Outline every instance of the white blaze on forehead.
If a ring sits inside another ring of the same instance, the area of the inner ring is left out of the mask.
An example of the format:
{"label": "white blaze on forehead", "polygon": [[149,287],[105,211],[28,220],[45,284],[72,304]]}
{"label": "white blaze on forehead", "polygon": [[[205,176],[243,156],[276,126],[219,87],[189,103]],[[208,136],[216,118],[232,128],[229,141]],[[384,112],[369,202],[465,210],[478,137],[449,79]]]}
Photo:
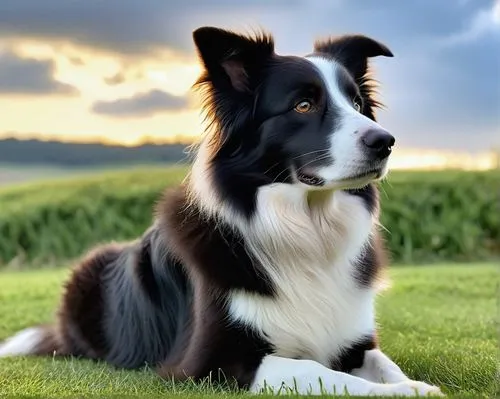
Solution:
{"label": "white blaze on forehead", "polygon": [[345,93],[342,90],[340,86],[340,74],[344,73],[343,66],[336,62],[322,57],[315,56],[311,56],[306,58],[315,66],[324,82],[330,98],[329,100],[338,107],[342,109],[351,110],[355,111],[353,107],[351,99],[347,98]]}

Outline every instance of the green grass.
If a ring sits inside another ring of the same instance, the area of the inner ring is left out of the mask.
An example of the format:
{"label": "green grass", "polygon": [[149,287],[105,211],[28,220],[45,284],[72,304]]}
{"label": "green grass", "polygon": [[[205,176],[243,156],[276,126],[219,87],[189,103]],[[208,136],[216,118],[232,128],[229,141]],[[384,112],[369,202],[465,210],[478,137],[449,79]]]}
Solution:
{"label": "green grass", "polygon": [[[382,349],[398,363],[407,374],[413,378],[440,385],[450,396],[493,397],[495,393],[494,380],[498,360],[497,321],[498,272],[494,264],[470,264],[409,267],[394,267],[390,270],[394,286],[380,297],[377,305]],[[208,385],[196,386],[192,384],[175,385],[159,380],[151,370],[133,371],[116,370],[106,365],[80,360],[65,360],[16,358],[0,360],[0,395],[36,395],[44,397],[81,396],[93,395],[122,397],[132,395],[163,397],[179,393],[186,397],[233,395]],[[11,272],[0,272],[0,340],[25,327],[51,320],[61,289],[61,284],[69,272],[64,269]]]}

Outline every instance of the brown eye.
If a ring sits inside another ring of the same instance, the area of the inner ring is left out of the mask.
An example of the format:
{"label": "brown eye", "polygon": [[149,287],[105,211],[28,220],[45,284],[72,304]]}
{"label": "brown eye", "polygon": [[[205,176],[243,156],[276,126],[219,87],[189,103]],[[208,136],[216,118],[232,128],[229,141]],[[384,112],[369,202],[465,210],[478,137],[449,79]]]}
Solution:
{"label": "brown eye", "polygon": [[311,102],[307,100],[304,100],[300,102],[295,106],[295,111],[299,112],[300,113],[306,113],[311,111],[312,110],[312,106]]}

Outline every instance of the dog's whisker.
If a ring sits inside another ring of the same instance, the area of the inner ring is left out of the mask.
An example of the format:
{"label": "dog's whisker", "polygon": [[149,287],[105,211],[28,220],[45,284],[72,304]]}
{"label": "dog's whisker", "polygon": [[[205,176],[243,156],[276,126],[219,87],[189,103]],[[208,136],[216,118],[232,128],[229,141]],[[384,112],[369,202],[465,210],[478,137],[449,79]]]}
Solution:
{"label": "dog's whisker", "polygon": [[[329,150],[314,150],[316,151],[312,151],[302,154],[293,157],[289,160],[295,160],[300,158],[303,157],[317,153],[325,153],[325,155],[329,154]],[[264,173],[265,174],[269,173],[272,169],[281,163],[282,162],[278,161],[275,163],[267,169]]]}
{"label": "dog's whisker", "polygon": [[[329,158],[329,154],[324,154],[323,156],[315,158],[304,165],[296,169],[297,172],[302,171],[300,170],[312,163],[321,161],[322,160],[327,159]],[[285,168],[273,179],[272,183],[275,183],[282,174],[288,171],[289,171],[289,167]]]}
{"label": "dog's whisker", "polygon": [[325,156],[317,158],[316,158],[297,168],[297,171],[301,171],[306,167],[313,163],[323,161],[321,160],[328,159],[329,157],[329,155],[325,155]]}

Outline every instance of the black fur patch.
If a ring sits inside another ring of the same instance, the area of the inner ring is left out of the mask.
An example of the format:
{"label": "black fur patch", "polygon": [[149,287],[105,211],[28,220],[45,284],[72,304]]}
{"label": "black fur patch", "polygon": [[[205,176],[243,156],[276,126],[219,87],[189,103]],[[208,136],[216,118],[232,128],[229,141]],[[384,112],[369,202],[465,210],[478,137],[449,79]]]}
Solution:
{"label": "black fur patch", "polygon": [[349,348],[345,349],[339,359],[336,359],[332,364],[332,369],[344,372],[349,373],[356,368],[360,368],[363,364],[366,351],[374,349],[377,347],[376,339],[372,336],[368,336],[353,344]]}
{"label": "black fur patch", "polygon": [[365,246],[362,253],[358,258],[354,266],[354,277],[362,288],[374,286],[373,285],[375,281],[381,274],[387,263],[387,258],[382,243],[382,239],[378,233],[376,233]]}
{"label": "black fur patch", "polygon": [[229,323],[226,312],[217,299],[211,297],[208,287],[206,291],[200,290],[197,297],[198,305],[202,308],[195,315],[194,324],[200,325],[199,329],[193,331],[188,344],[181,345],[179,355],[166,360],[158,370],[159,375],[165,378],[174,378],[178,380],[184,380],[189,377],[199,380],[210,376],[213,382],[236,384],[239,388],[246,388],[250,385],[263,358],[273,351],[273,347],[249,326],[244,326],[237,324]]}
{"label": "black fur patch", "polygon": [[147,236],[146,239],[141,240],[137,256],[137,260],[134,267],[138,282],[139,282],[143,290],[150,299],[152,303],[156,306],[160,305],[161,295],[154,273],[151,256],[151,243]]}
{"label": "black fur patch", "polygon": [[125,249],[121,257],[114,263],[109,265],[103,284],[105,288],[105,302],[103,306],[107,315],[101,322],[105,329],[110,346],[105,356],[106,361],[119,367],[134,368],[147,364],[156,365],[167,357],[178,340],[180,334],[185,334],[184,327],[191,317],[192,288],[184,270],[179,263],[174,260],[162,238],[158,233],[157,228],[153,228],[137,243],[132,244]]}
{"label": "black fur patch", "polygon": [[378,211],[379,203],[379,191],[373,183],[359,189],[355,189],[345,190],[347,192],[353,195],[360,197],[364,202],[366,207],[371,214],[373,214]]}
{"label": "black fur patch", "polygon": [[187,340],[179,341],[179,347],[173,350],[174,354],[166,359],[159,369],[160,375],[180,379],[190,376],[196,379],[203,378],[209,375],[216,381],[227,379],[235,381],[240,388],[249,385],[263,357],[272,351],[271,345],[250,326],[244,326],[230,322],[226,307],[227,292],[231,289],[241,289],[267,296],[273,295],[274,288],[264,269],[250,257],[246,248],[244,238],[222,221],[217,221],[201,213],[194,203],[187,207],[186,194],[182,188],[168,193],[158,207],[161,230],[169,239],[173,252],[177,258],[181,259],[193,285],[193,293],[192,334]]}
{"label": "black fur patch", "polygon": [[103,290],[102,279],[108,265],[118,259],[122,247],[115,245],[109,245],[94,249],[74,270],[66,285],[62,303],[59,313],[59,319],[62,343],[67,352],[75,356],[83,356],[95,359],[104,357],[109,347],[103,324],[105,300]]}
{"label": "black fur patch", "polygon": [[224,222],[205,215],[194,205],[186,206],[186,195],[183,189],[169,192],[157,208],[163,231],[167,233],[178,258],[183,259],[185,267],[189,269],[196,268],[196,272],[200,274],[210,287],[217,290],[242,289],[268,296],[274,294],[274,287],[264,268],[250,256],[243,236]]}

